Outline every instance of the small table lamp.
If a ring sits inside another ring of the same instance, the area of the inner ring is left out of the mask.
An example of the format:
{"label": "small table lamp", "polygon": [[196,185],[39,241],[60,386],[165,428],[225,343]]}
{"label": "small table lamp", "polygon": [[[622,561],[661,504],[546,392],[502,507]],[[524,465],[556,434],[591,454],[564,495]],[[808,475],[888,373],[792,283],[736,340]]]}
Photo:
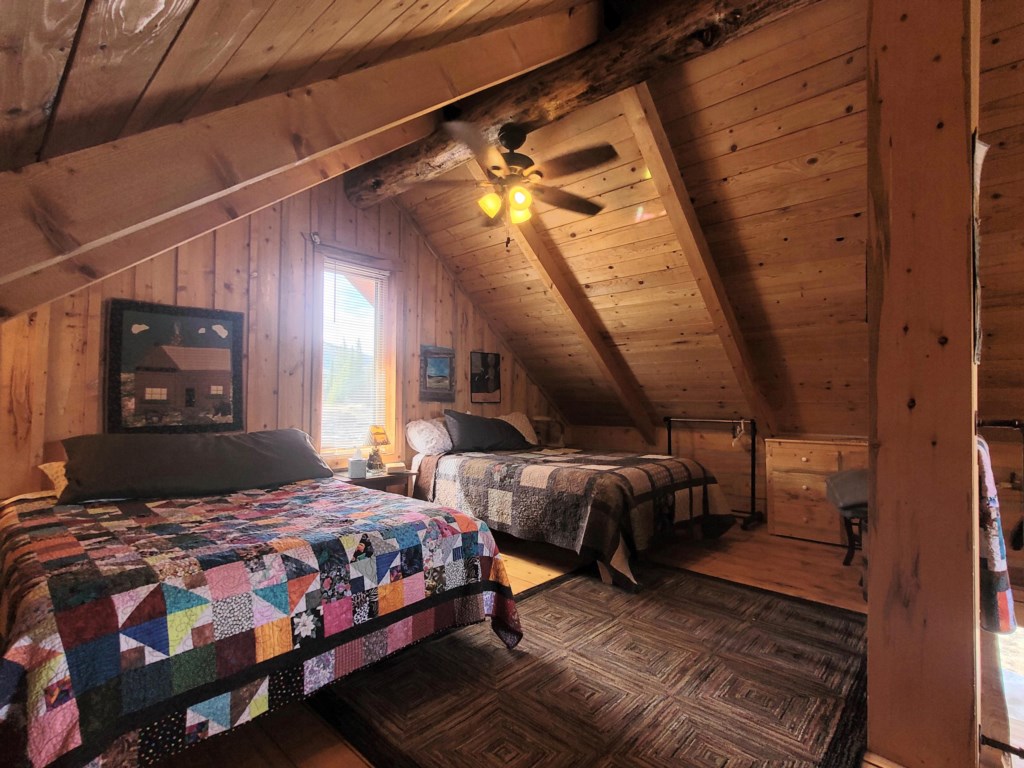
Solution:
{"label": "small table lamp", "polygon": [[388,445],[390,441],[384,427],[377,425],[372,425],[369,431],[369,441],[373,447],[367,460],[367,471],[374,473],[383,473],[386,469],[380,455],[380,447]]}

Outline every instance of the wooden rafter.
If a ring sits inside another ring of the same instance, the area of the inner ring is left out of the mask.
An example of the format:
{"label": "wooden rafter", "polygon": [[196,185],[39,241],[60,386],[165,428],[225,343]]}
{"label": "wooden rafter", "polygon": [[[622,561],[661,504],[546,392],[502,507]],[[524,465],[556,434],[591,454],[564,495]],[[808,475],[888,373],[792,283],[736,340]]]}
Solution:
{"label": "wooden rafter", "polygon": [[[494,142],[501,124],[518,122],[531,131],[650,78],[667,64],[689,60],[761,27],[789,13],[814,4],[818,0],[694,0],[687,2],[644,0],[630,4],[625,22],[608,38],[536,73],[462,102],[460,119],[475,123],[490,141]],[[440,131],[429,140],[407,148],[346,175],[345,184],[350,200],[359,208],[368,208],[409,188],[412,184],[439,176],[472,159],[469,150]]]}
{"label": "wooden rafter", "polygon": [[[417,116],[576,51],[596,39],[600,15],[596,2],[564,12],[553,14],[304,87],[74,153],[0,175],[0,231],[4,231],[4,249],[0,253],[0,285],[60,264],[228,195]],[[0,316],[11,316],[12,309],[0,303]],[[283,198],[300,189],[284,190]]]}
{"label": "wooden rafter", "polygon": [[140,261],[198,237],[241,217],[246,216],[404,145],[430,135],[436,122],[435,115],[425,115],[332,151],[308,163],[303,163],[197,207],[96,247],[89,252],[44,269],[28,273],[0,285],[0,305],[14,315],[79,289],[98,279],[102,279],[132,266]]}
{"label": "wooden rafter", "polygon": [[[587,352],[617,396],[636,427],[648,443],[655,444],[656,438],[654,408],[623,359],[608,343],[600,320],[579,284],[567,269],[561,256],[544,238],[532,221],[510,226],[511,237],[539,276],[547,291],[556,301],[582,342]],[[468,165],[476,181],[487,181],[486,172],[475,162]]]}
{"label": "wooden rafter", "polygon": [[624,113],[634,133],[643,158],[665,206],[666,213],[696,281],[700,293],[741,390],[763,435],[774,434],[775,417],[757,382],[756,367],[740,327],[681,175],[662,122],[647,85],[641,84],[621,93]]}

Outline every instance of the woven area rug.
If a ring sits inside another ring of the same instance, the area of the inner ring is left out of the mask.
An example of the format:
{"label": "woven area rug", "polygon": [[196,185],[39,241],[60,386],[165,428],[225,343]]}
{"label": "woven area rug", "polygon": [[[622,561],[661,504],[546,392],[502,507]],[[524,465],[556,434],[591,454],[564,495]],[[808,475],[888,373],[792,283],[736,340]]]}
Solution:
{"label": "woven area rug", "polygon": [[647,566],[642,572],[645,589],[636,595],[605,585],[591,575],[574,575],[519,602],[525,637],[514,651],[505,650],[485,624],[465,628],[409,649],[326,689],[312,700],[315,708],[377,767],[457,768],[551,766],[666,766],[857,766],[864,748],[866,720],[864,616],[687,572]]}

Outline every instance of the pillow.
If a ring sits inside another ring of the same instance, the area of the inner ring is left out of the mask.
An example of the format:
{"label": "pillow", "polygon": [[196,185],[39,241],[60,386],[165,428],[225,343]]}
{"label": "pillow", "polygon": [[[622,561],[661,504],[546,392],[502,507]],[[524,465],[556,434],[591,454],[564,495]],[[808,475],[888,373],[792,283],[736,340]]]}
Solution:
{"label": "pillow", "polygon": [[408,423],[406,427],[406,435],[409,445],[419,454],[428,454],[433,455],[442,454],[452,450],[452,440],[447,430],[443,419],[435,419],[431,420],[415,420]]}
{"label": "pillow", "polygon": [[538,445],[539,441],[536,433],[528,417],[523,412],[515,412],[499,416],[498,418],[514,426],[523,436],[526,441],[532,445]]}
{"label": "pillow", "polygon": [[525,450],[533,447],[524,437],[520,431],[510,424],[500,419],[475,416],[450,410],[445,410],[445,420],[452,440],[454,451]]}
{"label": "pillow", "polygon": [[47,477],[51,483],[55,492],[59,496],[67,486],[66,472],[66,462],[60,461],[56,461],[38,465],[38,467]]}
{"label": "pillow", "polygon": [[103,434],[79,436],[62,441],[68,457],[66,468],[67,486],[59,496],[59,504],[116,498],[167,498],[209,495],[253,488],[273,487],[310,478],[331,477],[333,473],[316,452],[306,434],[296,428],[243,434]]}

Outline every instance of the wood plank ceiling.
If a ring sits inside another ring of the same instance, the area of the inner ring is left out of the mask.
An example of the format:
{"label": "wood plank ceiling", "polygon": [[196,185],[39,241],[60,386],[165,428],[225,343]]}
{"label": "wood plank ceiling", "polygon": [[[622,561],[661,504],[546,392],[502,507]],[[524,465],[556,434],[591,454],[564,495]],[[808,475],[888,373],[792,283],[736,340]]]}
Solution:
{"label": "wood plank ceiling", "polygon": [[[766,372],[759,383],[779,416],[779,430],[863,433],[866,428],[866,333],[863,280],[865,232],[864,7],[862,0],[828,0],[681,66],[668,68],[649,84],[678,164],[758,371]],[[601,141],[612,142],[621,157],[606,167],[558,180],[560,187],[604,203],[604,211],[590,218],[537,204],[535,220],[544,240],[562,256],[599,317],[609,344],[617,348],[659,416],[752,415],[695,281],[657,189],[617,95],[529,135],[524,151],[542,164],[544,158]],[[482,228],[473,193],[438,192],[425,185],[400,198],[474,300],[496,319],[509,343],[573,422],[616,424],[631,423],[620,403],[580,346],[574,330],[513,240],[506,249],[504,228]]]}
{"label": "wood plank ceiling", "polygon": [[[646,86],[717,271],[753,372],[743,387],[733,371],[738,352],[723,345],[722,323],[713,320],[690,266],[700,254],[686,252],[669,214],[641,151],[658,143],[634,133],[637,111],[617,95],[534,132],[522,150],[539,160],[604,140],[615,145],[620,159],[601,168],[556,180],[559,187],[604,202],[604,211],[590,218],[536,204],[533,240],[563,262],[594,328],[647,402],[625,408],[621,383],[608,377],[608,364],[581,340],[579,323],[565,311],[529,258],[502,227],[484,228],[474,201],[479,193],[415,187],[398,198],[463,287],[573,424],[635,425],[644,408],[654,416],[751,416],[751,390],[763,397],[777,432],[867,434],[867,334],[864,278],[866,229],[865,0],[822,0],[720,48],[660,72]],[[0,170],[6,170],[358,69],[571,6],[574,0],[252,0],[224,3],[189,0],[8,1],[0,18]],[[981,137],[993,145],[982,177],[982,265],[984,344],[980,398],[983,417],[1019,417],[1024,375],[1019,337],[1024,321],[1024,74],[1024,5],[1018,0],[983,0]],[[464,167],[448,174],[449,180],[474,178]]]}
{"label": "wood plank ceiling", "polygon": [[0,29],[0,172],[329,78],[572,6],[573,0],[290,0],[232,0],[228,2],[189,0],[73,0],[41,3],[36,0],[5,0]]}

